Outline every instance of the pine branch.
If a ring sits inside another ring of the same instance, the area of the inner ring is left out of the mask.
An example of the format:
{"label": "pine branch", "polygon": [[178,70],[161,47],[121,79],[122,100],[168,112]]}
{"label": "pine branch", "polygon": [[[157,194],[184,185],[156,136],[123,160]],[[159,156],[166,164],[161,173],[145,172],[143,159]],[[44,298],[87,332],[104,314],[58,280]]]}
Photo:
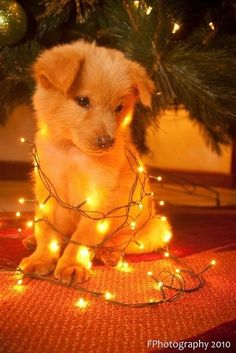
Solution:
{"label": "pine branch", "polygon": [[[231,135],[229,125],[236,121],[235,104],[235,60],[236,42],[234,36],[228,37],[224,42],[217,32],[213,35],[205,19],[201,19],[202,26],[193,31],[185,41],[180,40],[180,36],[172,33],[173,25],[177,18],[180,22],[185,15],[186,7],[178,8],[179,1],[167,0],[169,1],[160,0],[149,2],[142,1],[139,7],[132,6],[133,2],[124,2],[115,0],[105,2],[104,11],[106,20],[100,23],[103,28],[102,34],[105,39],[109,38],[109,42],[119,49],[124,51],[127,57],[138,61],[147,68],[155,83],[157,88],[163,94],[154,96],[153,103],[154,110],[153,119],[159,111],[183,104],[190,114],[190,118],[200,124],[208,142],[215,150],[220,151],[220,143],[229,143]],[[151,12],[147,14],[147,7],[150,3],[153,7]],[[144,114],[150,123],[150,113]],[[136,118],[135,123],[140,120]]]}

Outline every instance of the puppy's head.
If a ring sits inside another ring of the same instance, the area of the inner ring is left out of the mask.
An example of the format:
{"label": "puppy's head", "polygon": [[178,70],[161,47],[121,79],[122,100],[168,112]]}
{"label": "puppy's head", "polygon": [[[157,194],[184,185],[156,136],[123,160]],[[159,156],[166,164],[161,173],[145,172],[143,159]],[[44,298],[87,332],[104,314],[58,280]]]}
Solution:
{"label": "puppy's head", "polygon": [[132,114],[135,101],[140,100],[143,105],[151,107],[151,94],[154,87],[153,83],[149,78],[144,68],[137,63],[127,60],[121,52],[96,46],[96,45],[80,41],[72,44],[64,45],[45,51],[38,59],[34,66],[34,71],[37,82],[37,89],[33,99],[39,121],[47,124],[51,136],[59,142],[74,145],[84,152],[90,154],[101,154],[112,150],[117,141],[122,134],[125,119]]}

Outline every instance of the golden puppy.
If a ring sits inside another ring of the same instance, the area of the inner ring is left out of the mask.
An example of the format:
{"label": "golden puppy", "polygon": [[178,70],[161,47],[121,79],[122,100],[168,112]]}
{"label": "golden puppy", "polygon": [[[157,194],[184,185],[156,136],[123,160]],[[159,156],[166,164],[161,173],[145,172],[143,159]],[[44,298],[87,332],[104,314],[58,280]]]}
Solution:
{"label": "golden puppy", "polygon": [[[130,201],[131,189],[137,176],[136,172],[138,155],[130,140],[127,122],[131,119],[134,106],[138,99],[144,105],[150,107],[153,84],[146,72],[138,63],[129,61],[121,52],[81,41],[60,46],[45,51],[38,59],[34,67],[37,87],[34,97],[34,104],[38,126],[35,142],[39,158],[39,166],[53,186],[53,191],[43,180],[39,168],[35,168],[35,191],[39,206],[36,212],[36,217],[43,220],[36,223],[35,234],[37,245],[35,252],[19,264],[24,271],[45,275],[53,271],[56,278],[64,282],[81,282],[88,277],[91,260],[94,255],[109,263],[115,264],[119,259],[121,252],[130,253],[139,253],[145,251],[152,251],[162,246],[170,234],[169,224],[159,217],[153,217],[147,223],[150,213],[150,200],[147,179],[145,183],[146,196],[139,202],[143,189],[142,167]],[[116,210],[103,220],[101,214],[107,215],[109,211]],[[134,238],[134,229],[141,228]],[[132,206],[123,207],[131,202]]]}

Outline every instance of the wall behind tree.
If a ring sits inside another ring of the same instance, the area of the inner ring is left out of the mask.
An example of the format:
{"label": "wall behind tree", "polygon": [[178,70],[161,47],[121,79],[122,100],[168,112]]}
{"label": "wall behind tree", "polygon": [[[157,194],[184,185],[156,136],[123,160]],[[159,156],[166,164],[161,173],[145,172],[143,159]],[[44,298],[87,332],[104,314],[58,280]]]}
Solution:
{"label": "wall behind tree", "polygon": [[16,108],[9,117],[5,126],[0,128],[0,161],[30,161],[29,145],[20,143],[20,138],[24,137],[30,141],[33,141],[35,130],[35,124],[32,110],[29,106],[25,105],[21,105]]}
{"label": "wall behind tree", "polygon": [[229,174],[231,170],[231,164],[232,146],[224,146],[222,149],[222,154],[219,156],[208,147],[205,141],[198,125],[196,125],[188,118],[188,114],[185,109],[180,109],[176,112],[173,110],[166,111],[162,118],[161,117],[158,130],[154,130],[153,128],[149,128],[147,135],[147,143],[151,151],[152,151],[151,156],[148,156],[144,159],[146,164],[160,168],[188,171],[216,172]]}

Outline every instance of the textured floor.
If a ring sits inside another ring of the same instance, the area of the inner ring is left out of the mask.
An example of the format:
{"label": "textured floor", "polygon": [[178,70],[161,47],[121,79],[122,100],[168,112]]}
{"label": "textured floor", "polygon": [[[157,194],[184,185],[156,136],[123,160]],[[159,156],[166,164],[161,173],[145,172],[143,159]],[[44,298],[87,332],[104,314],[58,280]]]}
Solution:
{"label": "textured floor", "polygon": [[[217,332],[225,332],[220,340],[230,339],[232,346],[235,333],[232,322],[236,317],[236,287],[235,282],[236,268],[235,253],[236,217],[232,215],[188,215],[174,216],[172,220],[175,236],[171,248],[171,252],[190,264],[197,271],[203,270],[214,257],[218,264],[205,273],[206,285],[197,292],[184,295],[175,302],[144,308],[123,307],[109,303],[73,289],[55,285],[39,280],[26,280],[21,290],[15,286],[17,280],[12,274],[0,273],[0,352],[9,353],[65,353],[142,353],[154,350],[147,348],[147,340],[154,339],[164,342],[170,341],[194,340],[201,337],[218,339]],[[129,258],[133,271],[129,273],[124,273],[102,266],[96,266],[94,275],[84,287],[97,291],[109,291],[116,294],[116,299],[131,303],[158,298],[160,293],[153,285],[152,279],[146,276],[147,271],[151,271],[155,274],[164,268],[172,266],[169,260],[157,260],[153,254],[144,256]],[[5,257],[18,262],[25,252],[14,230],[0,232],[0,258]],[[89,301],[89,305],[84,311],[74,305],[81,296]],[[234,351],[225,348],[225,352]],[[170,352],[165,348],[163,352]]]}
{"label": "textured floor", "polygon": [[[204,275],[207,281],[206,286],[198,292],[186,295],[177,301],[154,307],[140,309],[116,306],[100,300],[91,298],[72,289],[56,286],[37,280],[26,281],[23,291],[19,292],[14,288],[15,280],[12,276],[1,274],[1,308],[0,325],[1,329],[0,342],[0,351],[11,353],[28,353],[78,352],[85,353],[95,352],[100,353],[110,352],[117,353],[125,352],[130,353],[147,352],[147,339],[158,339],[162,341],[176,341],[191,338],[235,318],[235,268],[232,267],[235,254],[231,251],[208,251],[190,257],[191,264],[197,269],[202,269],[203,264],[207,264],[212,257],[216,257],[219,265]],[[131,302],[158,296],[157,291],[153,289],[150,280],[146,280],[146,272],[151,269],[154,273],[159,271],[161,264],[157,262],[143,262],[135,264],[135,273],[129,275],[103,268],[97,269],[96,274],[85,287],[95,290],[108,290],[116,294],[118,298]],[[90,301],[89,307],[84,310],[75,307],[75,303],[81,295]]]}

